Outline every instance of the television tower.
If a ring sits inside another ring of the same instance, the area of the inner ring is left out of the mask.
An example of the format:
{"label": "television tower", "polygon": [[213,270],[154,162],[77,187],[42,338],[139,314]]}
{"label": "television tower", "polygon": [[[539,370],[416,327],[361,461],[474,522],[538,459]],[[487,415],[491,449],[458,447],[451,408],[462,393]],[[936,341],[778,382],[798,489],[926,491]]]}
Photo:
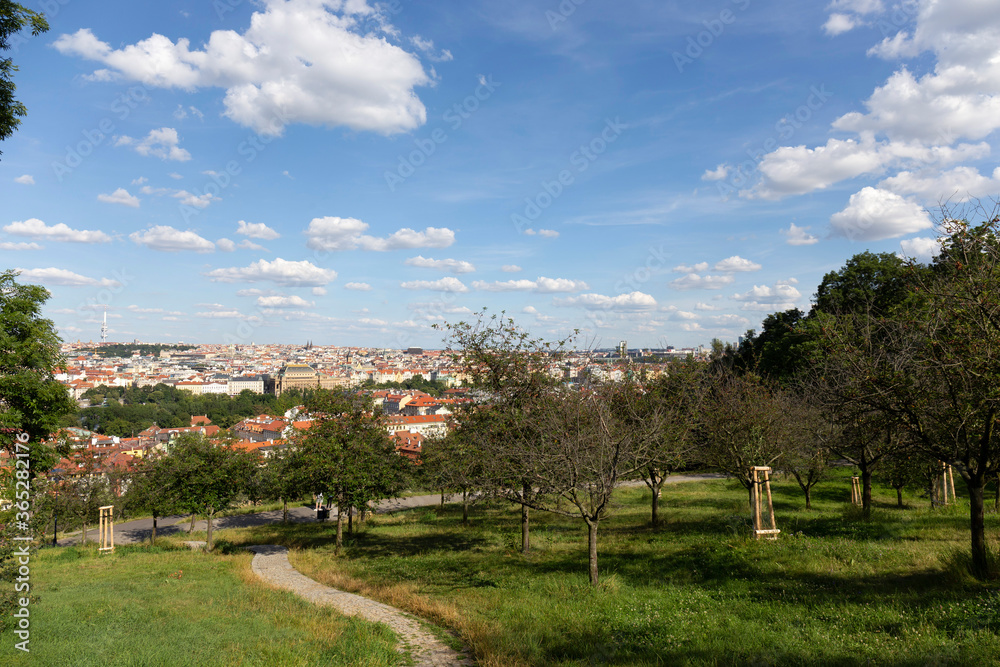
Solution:
{"label": "television tower", "polygon": [[104,310],[103,321],[101,329],[101,339],[102,345],[106,343],[108,333],[107,318],[107,313],[108,305],[103,305]]}

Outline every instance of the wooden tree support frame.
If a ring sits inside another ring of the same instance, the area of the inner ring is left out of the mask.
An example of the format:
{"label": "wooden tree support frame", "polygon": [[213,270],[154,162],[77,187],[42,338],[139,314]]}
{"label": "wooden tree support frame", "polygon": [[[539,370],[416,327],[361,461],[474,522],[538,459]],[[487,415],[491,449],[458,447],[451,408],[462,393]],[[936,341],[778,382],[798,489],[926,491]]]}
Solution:
{"label": "wooden tree support frame", "polygon": [[[776,539],[781,531],[776,527],[769,476],[771,468],[766,466],[756,466],[751,468],[752,481],[751,492],[751,500],[753,515],[753,537],[760,540],[762,536],[772,540]],[[767,504],[767,517],[769,521],[770,528],[765,528],[765,519],[762,506],[765,493]]]}
{"label": "wooden tree support frame", "polygon": [[940,474],[935,476],[932,487],[932,493],[935,503],[942,506],[946,506],[956,501],[953,470],[952,466],[941,460],[940,465]]}
{"label": "wooden tree support frame", "polygon": [[100,507],[99,531],[100,535],[100,540],[99,553],[114,553],[113,509],[114,505]]}
{"label": "wooden tree support frame", "polygon": [[852,482],[852,490],[851,501],[854,506],[863,506],[863,501],[860,481],[860,477],[855,476],[851,478]]}

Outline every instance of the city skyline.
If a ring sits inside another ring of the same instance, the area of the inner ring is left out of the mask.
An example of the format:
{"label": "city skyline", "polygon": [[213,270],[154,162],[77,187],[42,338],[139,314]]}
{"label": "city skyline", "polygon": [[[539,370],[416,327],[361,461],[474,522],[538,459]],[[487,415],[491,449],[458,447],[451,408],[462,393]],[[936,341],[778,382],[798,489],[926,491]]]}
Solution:
{"label": "city skyline", "polygon": [[44,310],[65,341],[99,340],[106,305],[108,339],[190,344],[231,342],[441,349],[445,334],[429,326],[502,311],[535,334],[553,340],[578,328],[592,347],[692,347],[717,338],[732,342],[771,312],[808,306],[821,277],[865,249],[930,260],[935,246],[934,222],[942,201],[956,207],[1000,193],[1000,170],[992,156],[1000,119],[1000,16],[983,2],[839,0],[821,4],[735,0],[661,3],[639,0],[609,5],[585,0],[417,3],[400,0],[284,0],[106,4],[100,18],[79,2],[40,3],[50,20],[50,32],[12,41],[18,98],[29,108],[22,126],[0,146],[0,187],[5,203],[0,242],[5,265],[54,294]]}

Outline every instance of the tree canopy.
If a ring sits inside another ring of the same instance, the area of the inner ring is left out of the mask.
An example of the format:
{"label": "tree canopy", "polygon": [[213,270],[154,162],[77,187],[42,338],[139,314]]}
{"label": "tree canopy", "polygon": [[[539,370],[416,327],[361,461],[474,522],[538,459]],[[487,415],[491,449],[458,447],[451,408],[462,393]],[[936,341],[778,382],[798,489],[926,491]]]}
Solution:
{"label": "tree canopy", "polygon": [[[34,37],[48,30],[49,26],[44,15],[29,9],[18,3],[7,0],[0,0],[0,53],[12,49],[11,38],[25,28],[29,28]],[[11,136],[27,112],[26,106],[15,98],[16,87],[12,78],[18,68],[10,57],[1,57],[0,62],[0,141]]]}

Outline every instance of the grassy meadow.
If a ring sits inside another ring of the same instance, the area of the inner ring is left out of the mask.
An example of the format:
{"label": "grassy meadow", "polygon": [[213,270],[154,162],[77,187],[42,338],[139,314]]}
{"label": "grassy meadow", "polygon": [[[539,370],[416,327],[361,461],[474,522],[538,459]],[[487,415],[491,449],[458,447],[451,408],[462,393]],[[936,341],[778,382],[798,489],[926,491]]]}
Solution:
{"label": "grassy meadow", "polygon": [[0,664],[7,666],[40,665],[85,667],[140,666],[298,666],[329,665],[378,667],[403,664],[402,656],[395,651],[395,639],[387,627],[346,618],[328,609],[318,608],[290,594],[265,587],[250,570],[251,554],[218,555],[166,548],[158,546],[119,546],[113,555],[98,555],[95,547],[44,548],[31,558],[34,600],[30,607],[30,654],[14,649],[15,638],[9,629],[3,633],[4,644],[0,649]]}
{"label": "grassy meadow", "polygon": [[[857,665],[1000,665],[1000,582],[977,582],[967,574],[968,509],[960,494],[957,506],[931,510],[927,499],[907,494],[905,510],[895,508],[895,490],[875,487],[875,511],[867,521],[849,503],[849,470],[843,469],[813,491],[813,510],[804,510],[804,498],[794,481],[777,480],[772,483],[780,540],[752,541],[746,491],[729,480],[689,482],[664,487],[660,527],[649,527],[649,492],[644,488],[622,489],[599,534],[601,585],[593,590],[587,579],[586,532],[583,522],[533,511],[531,555],[520,554],[519,512],[505,505],[475,507],[469,527],[462,526],[460,506],[416,509],[375,518],[348,539],[342,557],[333,555],[333,524],[277,525],[219,533],[222,553],[251,543],[279,543],[293,548],[290,558],[295,566],[314,579],[399,606],[455,633],[485,665]],[[988,535],[996,552],[1000,515],[987,515]]]}

